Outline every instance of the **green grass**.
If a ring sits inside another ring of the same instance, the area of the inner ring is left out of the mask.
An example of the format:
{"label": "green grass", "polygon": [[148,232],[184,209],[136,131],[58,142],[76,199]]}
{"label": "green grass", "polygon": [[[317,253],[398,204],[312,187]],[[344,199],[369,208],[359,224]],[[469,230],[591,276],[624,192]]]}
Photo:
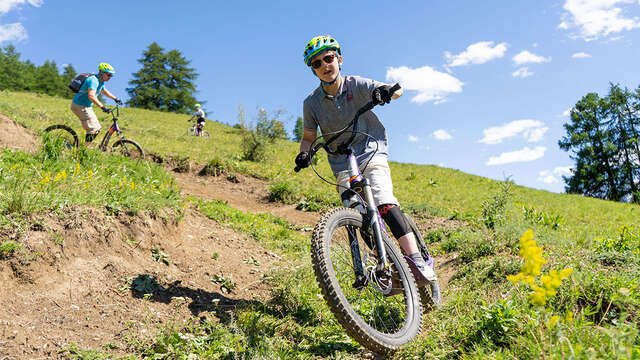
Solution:
{"label": "green grass", "polygon": [[[485,359],[640,358],[640,239],[640,206],[536,190],[514,185],[507,194],[504,183],[437,166],[391,163],[395,193],[405,208],[419,218],[438,216],[463,220],[465,225],[458,229],[438,228],[427,235],[433,251],[453,257],[454,274],[445,293],[445,306],[426,315],[425,335],[394,357],[398,358]],[[191,197],[200,212],[224,225],[249,235],[291,263],[290,268],[271,274],[274,300],[264,303],[253,302],[233,312],[230,320],[219,325],[205,322],[166,328],[150,343],[132,344],[130,349],[141,357],[185,357],[190,353],[213,358],[344,358],[360,358],[359,347],[346,337],[320,297],[309,261],[309,237],[277,217],[240,212],[221,202],[204,202]],[[19,153],[3,152],[1,158],[0,193],[5,194],[0,209],[11,214],[55,209],[62,204],[77,203],[100,207],[115,201],[122,210],[135,211],[175,206],[180,200],[176,190],[154,188],[152,178],[169,185],[171,177],[150,165],[143,169],[115,158],[92,153],[87,163],[73,158],[44,161]],[[209,173],[240,172],[270,181],[269,195],[276,201],[299,203],[303,208],[316,209],[338,204],[334,187],[324,183],[307,170],[296,174],[291,169],[298,145],[284,140],[268,147],[265,162],[242,161],[241,131],[218,123],[206,123],[212,139],[186,137],[186,116],[125,108],[121,117],[126,136],[139,141],[148,153],[210,165]],[[505,280],[518,271],[522,261],[518,254],[520,236],[531,227],[547,261],[541,271],[573,267],[573,275],[560,286],[542,309],[528,302],[528,291]],[[24,93],[0,92],[0,111],[39,133],[49,124],[66,123],[80,132],[79,123],[68,109],[68,100]],[[31,200],[39,190],[43,171],[52,179],[63,170],[67,170],[67,180],[81,186],[81,178],[71,178],[70,172],[78,162],[84,174],[96,163],[106,163],[109,170],[101,170],[101,189],[120,189],[88,196],[79,186],[63,186],[61,181],[54,182],[34,204]],[[125,170],[136,185],[135,191],[118,182]],[[325,158],[318,164],[322,175],[330,175]],[[146,194],[140,204],[132,199],[137,190]],[[11,174],[18,162],[23,173]],[[550,326],[553,315],[562,319]]]}

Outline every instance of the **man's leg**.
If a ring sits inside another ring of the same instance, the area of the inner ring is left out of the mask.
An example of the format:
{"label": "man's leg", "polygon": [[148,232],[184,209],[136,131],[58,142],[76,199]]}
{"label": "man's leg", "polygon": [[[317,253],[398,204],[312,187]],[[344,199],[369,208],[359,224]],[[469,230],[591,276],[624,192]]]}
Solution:
{"label": "man's leg", "polygon": [[72,103],[71,108],[72,112],[79,118],[85,131],[86,131],[85,140],[86,143],[91,143],[95,138],[101,129],[101,126],[99,122],[95,113],[91,107],[86,107],[82,106]]}

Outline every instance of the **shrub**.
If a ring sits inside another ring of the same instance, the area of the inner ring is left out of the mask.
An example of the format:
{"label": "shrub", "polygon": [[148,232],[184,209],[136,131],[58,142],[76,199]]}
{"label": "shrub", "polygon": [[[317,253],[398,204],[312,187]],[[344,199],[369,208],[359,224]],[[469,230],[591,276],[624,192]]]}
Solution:
{"label": "shrub", "polygon": [[253,130],[248,130],[243,133],[241,147],[242,145],[242,159],[257,162],[263,161],[266,157],[266,148],[268,140],[263,136],[259,134]]}
{"label": "shrub", "polygon": [[0,258],[10,255],[17,250],[23,247],[22,246],[22,245],[16,242],[12,241],[5,241],[1,243],[0,244]]}
{"label": "shrub", "polygon": [[210,160],[200,172],[199,174],[201,175],[218,176],[227,172],[228,166],[225,161],[220,158],[216,156]]}
{"label": "shrub", "polygon": [[293,183],[283,180],[285,181],[278,181],[270,185],[268,199],[272,202],[281,202],[289,204],[293,203],[299,198],[296,194],[295,187]]}
{"label": "shrub", "polygon": [[176,167],[174,169],[175,172],[181,173],[185,173],[190,171],[191,169],[191,165],[188,157],[177,156],[173,158],[176,163]]}
{"label": "shrub", "polygon": [[491,230],[495,229],[495,226],[504,223],[505,219],[505,209],[512,195],[512,187],[513,183],[508,179],[502,183],[498,192],[493,196],[491,198],[484,201],[481,206],[482,212],[482,218],[481,220],[486,227]]}

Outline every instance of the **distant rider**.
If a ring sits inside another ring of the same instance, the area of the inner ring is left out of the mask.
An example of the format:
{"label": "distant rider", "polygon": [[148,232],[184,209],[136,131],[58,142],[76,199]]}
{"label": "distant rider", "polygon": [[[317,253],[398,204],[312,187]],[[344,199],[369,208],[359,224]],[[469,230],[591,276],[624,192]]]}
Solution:
{"label": "distant rider", "polygon": [[101,129],[101,126],[92,108],[93,103],[107,113],[112,110],[108,108],[98,99],[98,93],[114,100],[118,105],[122,105],[122,101],[106,89],[104,83],[110,80],[115,74],[114,68],[109,64],[104,62],[99,64],[98,70],[98,74],[93,74],[85,79],[77,94],[73,97],[71,108],[72,112],[79,118],[86,132],[85,139],[85,143],[91,143],[95,138]]}
{"label": "distant rider", "polygon": [[190,122],[194,120],[194,119],[198,119],[197,120],[196,132],[197,136],[202,136],[203,130],[205,123],[205,118],[206,114],[205,113],[201,108],[201,104],[197,103],[193,106],[195,107],[195,111],[192,116],[188,121]]}
{"label": "distant rider", "polygon": [[[340,71],[343,60],[339,43],[331,35],[314,37],[306,46],[304,52],[304,61],[321,83],[304,101],[303,110],[304,131],[300,146],[300,152],[295,160],[297,166],[301,168],[309,166],[309,151],[311,144],[317,137],[318,126],[324,135],[341,130],[353,119],[357,110],[371,100],[387,103],[403,94],[401,89],[390,95],[390,85],[355,76],[341,76]],[[368,167],[360,169],[370,182],[374,198],[382,217],[399,243],[408,261],[419,273],[416,279],[420,282],[436,280],[436,274],[419,252],[414,234],[405,220],[398,201],[393,194],[392,181],[388,161],[387,132],[374,111],[368,111],[360,116],[360,129],[371,137],[359,136],[351,144],[359,164]],[[349,185],[349,173],[346,163],[346,155],[328,155],[328,161],[338,184],[338,190],[344,201]]]}

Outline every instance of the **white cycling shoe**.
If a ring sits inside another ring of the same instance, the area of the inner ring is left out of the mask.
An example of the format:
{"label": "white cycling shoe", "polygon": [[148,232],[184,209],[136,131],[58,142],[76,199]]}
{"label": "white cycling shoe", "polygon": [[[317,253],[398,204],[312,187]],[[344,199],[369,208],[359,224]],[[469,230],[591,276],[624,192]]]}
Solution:
{"label": "white cycling shoe", "polygon": [[418,285],[423,285],[428,282],[432,282],[437,281],[437,277],[435,273],[434,269],[425,262],[418,264],[411,259],[410,257],[405,255],[404,257],[408,264]]}

